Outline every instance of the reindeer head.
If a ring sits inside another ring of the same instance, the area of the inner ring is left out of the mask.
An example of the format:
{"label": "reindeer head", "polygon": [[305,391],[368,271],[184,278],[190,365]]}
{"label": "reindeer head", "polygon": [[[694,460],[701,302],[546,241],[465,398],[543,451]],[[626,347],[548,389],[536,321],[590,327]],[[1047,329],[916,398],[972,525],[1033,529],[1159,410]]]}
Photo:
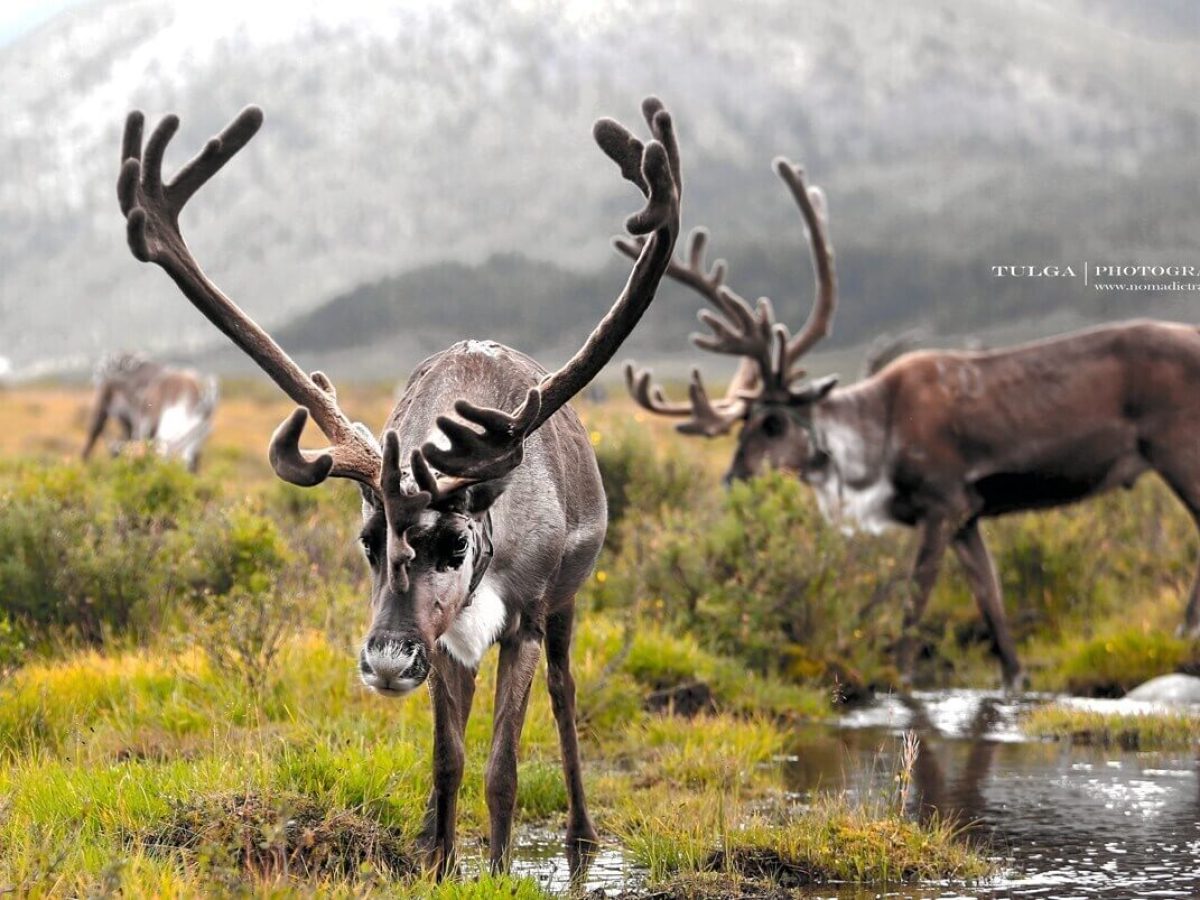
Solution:
{"label": "reindeer head", "polygon": [[[453,416],[437,416],[436,424],[445,440],[403,450],[397,430],[386,429],[381,442],[343,413],[331,381],[322,373],[305,374],[272,338],[208,279],[183,240],[177,218],[189,198],[251,139],[263,122],[258,107],[246,108],[168,183],[162,180],[162,156],[179,123],[175,116],[165,117],[142,147],[143,114],[131,112],[126,124],[117,193],[134,257],[163,267],[193,304],[262,368],[299,407],[276,430],[269,447],[269,459],[279,478],[300,486],[314,486],[332,477],[356,480],[364,497],[362,541],[373,576],[372,623],[358,660],[364,683],[381,693],[401,696],[426,679],[435,645],[471,600],[492,555],[489,512],[523,459],[525,439],[595,377],[645,313],[671,260],[679,226],[680,173],[679,154],[671,117],[656,98],[648,98],[641,107],[654,138],[644,144],[614,120],[601,119],[593,129],[596,142],[646,198],[646,206],[626,221],[628,232],[641,237],[640,249],[624,290],[581,348],[564,366],[527,390],[513,413],[456,400]],[[332,445],[319,452],[301,450],[299,442],[310,414]],[[423,390],[421,379],[413,379],[407,392]]]}
{"label": "reindeer head", "polygon": [[[455,405],[458,416],[483,428],[482,434],[447,417],[438,418],[439,427],[450,439],[449,449],[430,442],[411,452],[406,465],[402,465],[399,435],[392,429],[384,434],[379,492],[363,488],[363,527],[359,538],[372,573],[371,625],[359,655],[359,670],[364,683],[385,696],[400,696],[424,682],[435,646],[473,599],[493,556],[490,509],[507,487],[511,473],[522,461],[524,441],[541,411],[541,393],[530,389],[522,406],[512,415],[460,401]],[[430,458],[440,470],[460,473],[453,477],[439,476],[430,468]]]}
{"label": "reindeer head", "polygon": [[837,385],[837,376],[827,376],[805,385],[803,389],[791,392],[785,399],[758,398],[748,404],[737,440],[737,447],[730,467],[725,476],[725,482],[748,479],[768,468],[796,473],[809,482],[825,477],[830,458],[826,444],[813,415],[814,406]]}
{"label": "reindeer head", "polygon": [[[830,331],[836,300],[836,279],[823,194],[817,187],[806,187],[803,170],[780,158],[774,164],[801,211],[807,229],[817,281],[817,299],[804,327],[794,336],[775,318],[770,300],[761,297],[754,308],[725,284],[726,264],[719,259],[709,270],[704,259],[708,236],[704,229],[695,229],[690,236],[686,262],[672,259],[668,275],[700,293],[714,308],[700,311],[699,317],[713,333],[693,335],[692,341],[703,350],[741,357],[741,362],[723,398],[711,402],[698,370],[693,370],[688,402],[669,402],[661,388],[652,382],[652,372],[627,364],[625,372],[628,389],[639,405],[656,414],[685,418],[676,428],[683,433],[711,437],[726,434],[740,422],[737,450],[724,480],[746,479],[769,467],[795,472],[810,482],[826,478],[830,457],[813,411],[838,382],[835,375],[807,382],[796,362]],[[615,242],[618,249],[630,256],[640,251],[640,243],[622,238]]]}

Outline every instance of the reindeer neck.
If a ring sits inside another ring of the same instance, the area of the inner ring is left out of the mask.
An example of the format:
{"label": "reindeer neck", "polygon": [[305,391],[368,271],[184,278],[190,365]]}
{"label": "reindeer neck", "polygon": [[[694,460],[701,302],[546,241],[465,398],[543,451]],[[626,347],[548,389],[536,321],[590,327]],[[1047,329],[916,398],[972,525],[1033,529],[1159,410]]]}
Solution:
{"label": "reindeer neck", "polygon": [[872,484],[885,477],[891,429],[886,390],[880,381],[873,379],[842,389],[836,389],[814,407],[814,424],[828,451],[835,459],[843,479],[850,485]]}

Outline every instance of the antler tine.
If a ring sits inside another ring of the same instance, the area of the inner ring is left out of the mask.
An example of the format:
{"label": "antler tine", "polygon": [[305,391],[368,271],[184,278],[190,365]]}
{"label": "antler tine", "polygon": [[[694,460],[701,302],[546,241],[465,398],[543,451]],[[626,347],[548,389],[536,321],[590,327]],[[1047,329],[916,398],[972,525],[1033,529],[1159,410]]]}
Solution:
{"label": "antler tine", "polygon": [[714,403],[709,400],[698,369],[693,368],[688,402],[672,402],[667,400],[661,387],[652,381],[652,371],[647,368],[636,368],[631,362],[625,365],[626,386],[636,403],[649,411],[664,416],[688,419],[677,424],[676,429],[682,433],[712,437],[725,433],[744,415],[746,407],[745,399],[734,394],[740,389],[736,375],[726,396]]}
{"label": "antler tine", "polygon": [[422,457],[447,476],[446,485],[439,493],[449,491],[451,481],[456,480],[460,486],[504,477],[523,460],[524,438],[532,431],[542,406],[542,397],[538,388],[530,388],[522,404],[511,414],[499,410],[481,407],[464,400],[455,402],[455,412],[467,422],[479,426],[483,431],[478,431],[447,416],[437,416],[436,425],[449,441],[447,449],[429,441],[419,449]]}
{"label": "antler tine", "polygon": [[[692,379],[698,389],[689,389],[691,400],[688,404],[667,402],[660,386],[651,388],[649,370],[644,370],[638,378],[632,380],[627,367],[627,386],[636,402],[650,411],[661,415],[690,417],[689,421],[676,426],[681,432],[711,436],[724,433],[745,413],[745,396],[760,392],[765,381],[759,374],[763,362],[769,354],[771,321],[759,325],[747,301],[725,284],[728,269],[726,262],[720,258],[708,269],[705,258],[709,237],[707,229],[698,226],[690,232],[683,260],[673,257],[666,271],[668,276],[700,294],[724,319],[705,309],[699,316],[717,332],[717,336],[693,336],[693,341],[703,349],[719,352],[741,354],[742,350],[718,348],[715,343],[738,332],[742,335],[733,341],[744,346],[751,355],[744,359],[722,399],[711,403],[697,375]],[[645,241],[618,237],[613,243],[617,250],[631,257],[637,257]],[[725,321],[738,324],[731,328]]]}
{"label": "antler tine", "polygon": [[677,417],[690,415],[693,409],[690,403],[667,401],[661,387],[652,381],[652,371],[648,368],[638,368],[631,361],[624,365],[624,372],[627,389],[635,401],[646,410],[660,415]]}
{"label": "antler tine", "polygon": [[711,403],[704,387],[699,369],[693,369],[689,392],[692,410],[692,416],[688,421],[677,425],[676,429],[681,433],[714,437],[727,433],[737,421],[745,415],[747,404],[746,399],[728,397],[716,404]]}
{"label": "antler tine", "polygon": [[679,228],[680,178],[679,152],[673,121],[657,97],[646,99],[642,108],[655,139],[644,144],[623,126],[608,117],[597,121],[592,132],[598,145],[618,166],[623,176],[641,190],[647,201],[642,210],[626,219],[626,228],[631,234],[643,236],[632,272],[622,292],[576,354],[560,369],[544,378],[538,387],[530,390],[521,406],[512,414],[460,400],[455,404],[456,414],[468,424],[443,416],[437,419],[437,425],[450,442],[446,449],[429,442],[420,447],[423,458],[447,476],[476,481],[501,478],[522,461],[524,439],[545,422],[600,372],[649,307],[671,258]]}
{"label": "antler tine", "polygon": [[773,385],[780,380],[774,352],[776,334],[781,327],[776,322],[769,298],[761,297],[755,310],[739,297],[723,290],[731,314],[727,319],[707,310],[700,310],[698,318],[714,332],[710,335],[694,334],[691,339],[696,346],[712,352],[746,357],[756,363],[763,385]]}
{"label": "antler tine", "polygon": [[[668,277],[694,290],[707,300],[718,311],[730,315],[729,298],[745,301],[724,283],[728,269],[725,259],[718,259],[709,270],[706,265],[705,257],[709,236],[707,229],[697,226],[689,234],[685,253],[686,263],[673,257],[667,269]],[[625,255],[636,259],[644,243],[644,239],[633,239],[618,237],[613,240],[614,247]]]}
{"label": "antler tine", "polygon": [[800,374],[791,372],[795,362],[830,332],[837,301],[837,284],[833,250],[827,234],[827,209],[824,196],[819,188],[806,186],[804,169],[781,157],[773,162],[777,172],[787,185],[801,212],[806,226],[816,279],[816,296],[813,307],[803,327],[788,342],[783,362],[785,383],[792,380]]}
{"label": "antler tine", "polygon": [[[258,107],[248,106],[169,181],[164,183],[161,170],[164,151],[180,125],[176,115],[165,116],[142,147],[144,116],[139,110],[129,113],[122,142],[123,159],[117,186],[119,205],[127,221],[127,239],[135,258],[161,266],[199,310],[261,367],[302,409],[295,412],[277,429],[270,444],[269,457],[278,476],[287,481],[308,487],[333,476],[353,479],[379,492],[381,452],[368,430],[351,422],[339,408],[331,382],[322,374],[306,375],[272,338],[207,277],[185,243],[177,222],[181,211],[192,195],[246,145],[262,125],[263,115]],[[310,414],[333,445],[314,454],[299,450],[299,439]]]}
{"label": "antler tine", "polygon": [[400,465],[400,441],[396,431],[389,429],[384,436],[381,464],[380,483],[380,494],[386,520],[389,526],[386,546],[389,577],[398,590],[407,591],[409,587],[408,563],[414,559],[416,554],[406,537],[408,527],[420,512],[431,504],[434,495],[423,489],[419,479],[416,491],[408,491],[404,484],[403,471]]}

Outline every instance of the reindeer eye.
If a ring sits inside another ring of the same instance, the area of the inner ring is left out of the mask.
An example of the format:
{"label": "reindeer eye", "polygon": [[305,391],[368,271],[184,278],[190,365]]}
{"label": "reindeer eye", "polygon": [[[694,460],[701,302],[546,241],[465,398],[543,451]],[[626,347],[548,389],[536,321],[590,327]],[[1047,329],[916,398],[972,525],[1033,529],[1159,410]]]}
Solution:
{"label": "reindeer eye", "polygon": [[454,533],[446,538],[441,542],[438,569],[442,571],[449,569],[458,569],[464,562],[469,545],[469,539],[467,535],[462,533]]}
{"label": "reindeer eye", "polygon": [[808,464],[810,469],[818,470],[823,469],[829,465],[831,458],[829,453],[823,449],[819,449],[814,451],[809,460]]}
{"label": "reindeer eye", "polygon": [[371,566],[375,566],[378,559],[374,544],[370,535],[364,533],[359,539],[360,545],[368,562]]}

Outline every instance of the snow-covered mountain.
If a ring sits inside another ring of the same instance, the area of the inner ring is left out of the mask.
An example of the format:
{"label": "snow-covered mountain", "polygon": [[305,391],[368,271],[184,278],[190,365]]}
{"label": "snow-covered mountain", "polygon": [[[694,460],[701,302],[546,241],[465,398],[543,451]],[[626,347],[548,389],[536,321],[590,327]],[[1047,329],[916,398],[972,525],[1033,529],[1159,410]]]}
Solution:
{"label": "snow-covered mountain", "polygon": [[[1196,255],[1200,242],[1200,72],[1196,5],[1169,2],[1132,5],[1101,0],[916,0],[904,3],[799,0],[590,2],[451,0],[345,0],[284,5],[256,0],[99,0],[61,14],[0,51],[0,350],[19,366],[121,346],[164,347],[210,340],[210,328],[157,269],[137,264],[127,251],[114,193],[120,133],[127,109],[180,113],[183,124],[167,156],[172,169],[248,102],[264,106],[267,124],[253,142],[194,200],[182,223],[192,248],[216,281],[262,322],[281,323],[354,286],[443,261],[471,264],[512,252],[583,272],[612,262],[607,241],[637,200],[590,141],[590,122],[605,113],[633,123],[641,96],[658,92],[677,116],[685,153],[687,220],[712,224],[719,249],[735,258],[752,247],[764,270],[807,278],[794,215],[767,165],[778,152],[803,160],[830,195],[840,258],[863,287],[848,322],[911,307],[935,318],[961,304],[931,284],[922,302],[911,296],[928,261],[1058,262],[1084,258]],[[867,269],[881,249],[893,260],[911,252],[917,274],[894,291],[886,268]]]}

